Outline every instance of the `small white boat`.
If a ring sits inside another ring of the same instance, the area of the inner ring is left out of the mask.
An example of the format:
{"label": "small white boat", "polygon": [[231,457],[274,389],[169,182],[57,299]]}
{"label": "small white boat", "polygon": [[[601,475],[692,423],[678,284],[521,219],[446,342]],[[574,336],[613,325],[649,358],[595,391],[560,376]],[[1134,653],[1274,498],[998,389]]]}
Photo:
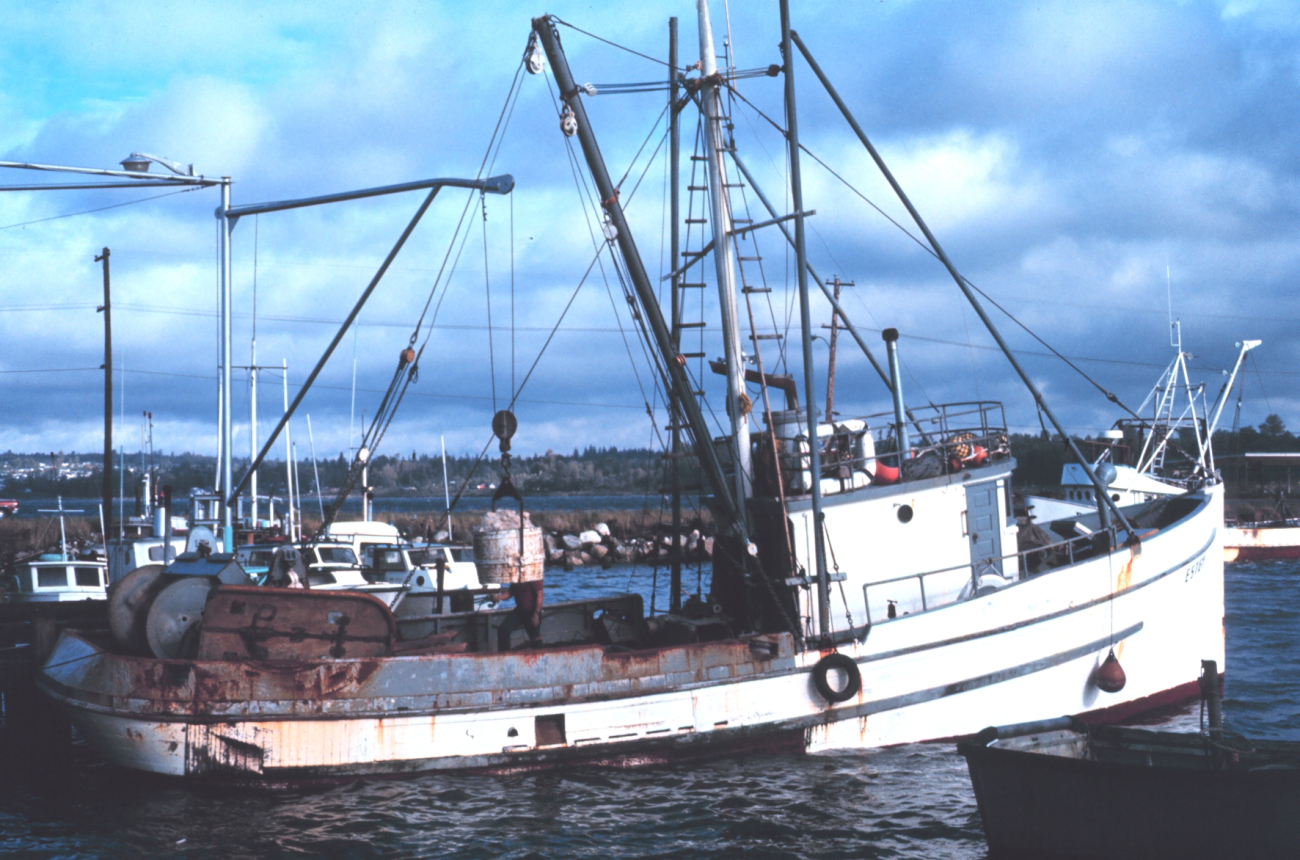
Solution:
{"label": "small white boat", "polygon": [[62,553],[47,553],[29,562],[11,577],[6,589],[7,599],[11,602],[50,602],[106,599],[107,573],[105,561],[66,558]]}
{"label": "small white boat", "polygon": [[60,528],[60,550],[56,553],[45,553],[29,561],[10,577],[5,589],[8,601],[16,603],[105,600],[107,596],[107,562],[94,558],[77,558],[69,552],[64,525],[64,514],[81,512],[64,509],[60,496],[57,510],[45,511],[59,514]]}

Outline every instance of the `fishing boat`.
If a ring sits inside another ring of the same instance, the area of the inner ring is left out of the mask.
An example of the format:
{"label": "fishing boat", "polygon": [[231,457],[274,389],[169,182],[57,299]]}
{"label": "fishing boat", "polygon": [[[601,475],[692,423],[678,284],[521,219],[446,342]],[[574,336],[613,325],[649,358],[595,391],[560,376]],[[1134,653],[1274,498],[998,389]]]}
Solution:
{"label": "fishing boat", "polygon": [[[1174,357],[1140,405],[1126,418],[1120,419],[1090,445],[1099,451],[1091,465],[1101,476],[1113,501],[1122,506],[1177,496],[1218,473],[1211,440],[1247,353],[1262,343],[1258,340],[1246,340],[1235,345],[1239,351],[1236,362],[1212,404],[1206,401],[1204,383],[1192,383],[1187,361],[1193,356],[1183,350],[1180,322],[1171,321],[1171,344],[1177,349]],[[1065,463],[1056,497],[1026,494],[1025,503],[1032,517],[1042,523],[1095,510],[1097,502],[1087,471],[1079,463]]]}
{"label": "fishing boat", "polygon": [[1300,518],[1280,518],[1256,522],[1234,522],[1225,527],[1224,550],[1226,562],[1245,561],[1261,561],[1300,558]]}
{"label": "fishing boat", "polygon": [[[991,856],[998,858],[1097,860],[1192,860],[1229,857],[1294,858],[1300,839],[1300,743],[1251,740],[1226,732],[1212,720],[1208,731],[1184,733],[1092,725],[1072,716],[1032,723],[990,728],[958,744],[959,753],[966,758]],[[1210,682],[1217,688],[1218,675],[1212,668]]]}
{"label": "fishing boat", "polygon": [[[1272,511],[1255,510],[1245,516],[1239,508],[1236,516],[1226,523],[1224,547],[1226,561],[1263,561],[1300,558],[1300,517],[1294,516],[1285,495],[1280,493]],[[1253,466],[1285,466],[1288,470],[1288,489],[1290,468],[1300,462],[1300,453],[1268,453],[1252,452],[1221,458],[1226,469],[1236,465],[1246,470]]]}
{"label": "fishing boat", "polygon": [[[117,764],[172,776],[272,783],[441,770],[521,771],[578,764],[622,767],[722,754],[862,748],[961,735],[985,726],[1078,713],[1103,721],[1196,695],[1187,654],[1223,662],[1222,486],[1209,474],[1179,496],[1120,508],[1087,465],[1099,501],[1092,511],[1051,524],[1055,540],[1021,550],[1011,506],[1012,459],[1001,405],[985,401],[910,408],[903,397],[897,331],[885,332],[892,412],[849,419],[816,412],[807,280],[817,281],[847,331],[874,364],[872,352],[832,293],[806,262],[793,77],[796,46],[839,106],[955,281],[1005,351],[1000,335],[790,25],[782,2],[784,69],[793,212],[743,226],[729,214],[728,190],[744,181],[761,196],[728,134],[719,91],[734,84],[730,68],[718,69],[706,2],[700,1],[700,74],[687,77],[676,58],[675,18],[670,26],[670,104],[702,109],[725,357],[727,432],[717,438],[696,393],[705,383],[681,345],[682,316],[664,313],[645,270],[583,101],[596,89],[575,84],[553,16],[534,18],[524,64],[534,74],[550,66],[563,101],[560,130],[578,143],[598,196],[605,240],[596,252],[616,256],[663,389],[671,393],[675,459],[694,458],[717,526],[710,585],[685,600],[675,571],[668,612],[649,614],[636,593],[542,605],[539,642],[519,651],[501,632],[509,611],[439,612],[404,619],[367,595],[211,584],[204,605],[169,628],[184,652],[167,658],[94,631],[65,631],[37,680],[97,750]],[[736,286],[739,239],[761,229],[781,231],[794,247],[801,302],[802,381],[764,368],[756,330],[745,355],[738,302],[754,294]],[[499,540],[502,557],[475,555],[482,583],[541,574],[540,533],[519,516],[518,542]],[[525,500],[509,479],[509,450],[517,419],[504,409],[492,419],[504,470],[493,504]],[[407,347],[383,403],[397,403],[417,358]],[[1008,359],[1055,426],[1060,424],[1008,349]],[[154,621],[165,592],[134,607]],[[675,292],[686,289],[684,266],[671,275]],[[352,467],[359,472],[373,447],[365,443]],[[769,389],[782,394],[784,409],[773,409]],[[386,429],[387,405],[370,426]],[[225,483],[228,506],[242,485]]]}

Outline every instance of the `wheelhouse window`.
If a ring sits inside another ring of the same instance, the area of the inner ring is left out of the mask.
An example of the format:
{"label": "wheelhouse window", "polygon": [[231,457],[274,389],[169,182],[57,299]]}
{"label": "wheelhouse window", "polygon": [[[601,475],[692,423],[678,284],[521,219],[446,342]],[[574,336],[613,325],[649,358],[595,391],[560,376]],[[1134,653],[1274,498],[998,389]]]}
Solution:
{"label": "wheelhouse window", "polygon": [[67,569],[63,567],[42,567],[37,569],[37,585],[41,588],[59,588],[68,586],[68,580]]}
{"label": "wheelhouse window", "polygon": [[321,563],[356,565],[357,561],[356,555],[350,547],[338,547],[322,546],[315,549]]}
{"label": "wheelhouse window", "polygon": [[274,550],[255,550],[248,552],[243,562],[244,566],[263,567],[269,568],[274,558]]}
{"label": "wheelhouse window", "polygon": [[97,567],[76,567],[74,570],[75,582],[77,586],[86,587],[98,587],[103,585],[101,577],[101,569]]}
{"label": "wheelhouse window", "polygon": [[401,550],[395,549],[376,549],[374,553],[375,568],[382,570],[404,570],[404,565]]}

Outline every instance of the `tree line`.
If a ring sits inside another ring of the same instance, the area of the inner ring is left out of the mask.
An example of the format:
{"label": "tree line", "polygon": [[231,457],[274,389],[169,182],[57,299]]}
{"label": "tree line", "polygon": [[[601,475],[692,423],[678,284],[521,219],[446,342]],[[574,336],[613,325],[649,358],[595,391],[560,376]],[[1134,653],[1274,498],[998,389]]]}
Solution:
{"label": "tree line", "polygon": [[[510,466],[511,479],[523,493],[655,494],[669,489],[668,462],[660,451],[589,446],[566,454],[548,450],[545,454],[513,457]],[[0,475],[5,481],[0,496],[36,495],[93,498],[100,494],[102,473],[97,454],[22,454],[0,453]],[[441,496],[445,482],[442,457],[413,451],[409,454],[376,455],[369,464],[368,481],[377,496]],[[188,453],[158,454],[142,463],[139,454],[126,456],[125,497],[133,497],[145,471],[153,475],[154,486],[171,485],[178,496],[193,488],[212,488],[216,473],[216,457]],[[1071,456],[1061,436],[1012,434],[1009,441],[1018,466],[1014,478],[1017,490],[1049,490],[1058,484],[1062,468]],[[1215,454],[1300,452],[1300,438],[1288,431],[1279,415],[1270,415],[1258,426],[1214,433]],[[490,493],[503,478],[501,456],[479,458],[469,455],[447,456],[446,480],[451,492]],[[1284,472],[1254,469],[1250,475],[1225,469],[1230,492],[1240,495],[1273,493],[1286,482]],[[346,480],[351,462],[341,453],[338,457],[317,462],[322,490],[336,489]],[[258,470],[259,493],[285,495],[286,469],[282,461],[268,461]],[[310,458],[304,458],[297,466],[299,483],[304,494],[315,490],[315,472]],[[702,480],[692,460],[680,460],[683,486],[692,493]],[[77,476],[60,475],[59,466],[72,462],[93,466],[93,473]],[[1092,457],[1100,452],[1091,436],[1075,437],[1085,456]],[[1195,451],[1195,440],[1190,429],[1183,430],[1176,449]],[[124,482],[117,462],[113,474],[114,489]],[[235,460],[236,474],[241,476],[249,460]],[[1175,449],[1167,462],[1176,468],[1180,455]]]}

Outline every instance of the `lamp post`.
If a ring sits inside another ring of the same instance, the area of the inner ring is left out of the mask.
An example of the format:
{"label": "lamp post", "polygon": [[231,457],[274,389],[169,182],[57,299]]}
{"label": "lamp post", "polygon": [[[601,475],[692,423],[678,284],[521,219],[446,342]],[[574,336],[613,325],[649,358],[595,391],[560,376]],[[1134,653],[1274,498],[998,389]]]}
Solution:
{"label": "lamp post", "polygon": [[[0,185],[0,191],[90,190],[169,186],[208,187],[221,184],[223,191],[223,207],[228,208],[230,179],[226,176],[218,179],[194,174],[193,164],[183,166],[167,159],[139,152],[134,152],[120,162],[122,170],[92,168],[24,162],[0,161],[0,168],[77,174],[104,178],[97,181],[62,183],[39,183],[20,185]],[[105,507],[111,512],[109,476],[112,470],[111,425],[111,361],[109,347],[111,332],[109,319],[108,268],[109,249],[104,247],[102,255],[95,259],[104,263],[106,348],[104,487]],[[228,398],[229,380],[229,264],[223,266],[223,321],[224,341],[223,364],[225,368],[223,398]],[[150,163],[157,163],[168,169],[169,174],[149,174]],[[222,242],[227,248],[222,261],[228,264],[228,245]],[[223,427],[228,428],[228,407]],[[232,540],[227,527],[227,541]],[[229,486],[229,471],[225,480]]]}
{"label": "lamp post", "polygon": [[[219,464],[217,490],[224,500],[230,495],[233,482],[232,455],[233,450],[232,391],[232,289],[230,239],[234,223],[229,216],[231,177],[224,176],[209,183],[219,185],[221,189],[221,202],[214,215],[221,222],[220,237],[220,323],[221,328],[219,352]],[[133,174],[147,174],[151,163],[157,163],[170,171],[172,175],[149,175],[156,181],[183,181],[194,176],[193,165],[182,165],[165,158],[136,151],[120,162],[125,170]],[[222,504],[222,541],[225,553],[234,552],[233,510],[231,506]]]}

